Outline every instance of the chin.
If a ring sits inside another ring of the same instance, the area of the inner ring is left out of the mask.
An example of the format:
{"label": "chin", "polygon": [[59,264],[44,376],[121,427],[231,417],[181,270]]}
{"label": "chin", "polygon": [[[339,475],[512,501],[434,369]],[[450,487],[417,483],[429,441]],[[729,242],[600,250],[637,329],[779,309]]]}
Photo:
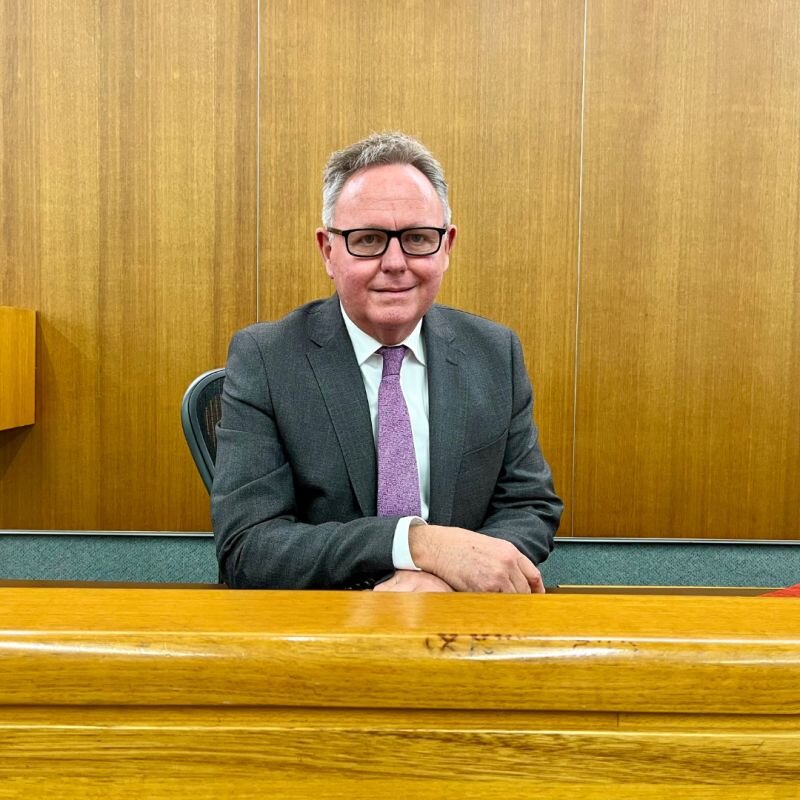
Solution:
{"label": "chin", "polygon": [[368,321],[369,329],[382,335],[372,335],[384,344],[396,344],[408,335],[421,317],[411,313],[377,313],[369,317]]}
{"label": "chin", "polygon": [[410,313],[377,314],[370,320],[373,325],[377,327],[392,328],[397,328],[407,326],[413,327],[419,319],[415,314]]}
{"label": "chin", "polygon": [[407,295],[392,295],[391,297],[383,298],[377,303],[372,306],[373,316],[375,319],[408,318],[414,316],[418,308],[418,303],[411,297]]}

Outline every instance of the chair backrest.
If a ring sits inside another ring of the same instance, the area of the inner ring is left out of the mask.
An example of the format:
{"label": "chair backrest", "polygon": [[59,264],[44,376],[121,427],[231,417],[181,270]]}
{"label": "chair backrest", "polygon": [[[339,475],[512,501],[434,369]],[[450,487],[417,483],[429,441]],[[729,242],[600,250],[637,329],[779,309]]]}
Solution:
{"label": "chair backrest", "polygon": [[210,492],[214,474],[216,451],[216,425],[221,416],[221,396],[225,373],[225,368],[218,368],[202,374],[191,383],[186,391],[181,404],[181,418],[183,431],[193,458],[206,488]]}

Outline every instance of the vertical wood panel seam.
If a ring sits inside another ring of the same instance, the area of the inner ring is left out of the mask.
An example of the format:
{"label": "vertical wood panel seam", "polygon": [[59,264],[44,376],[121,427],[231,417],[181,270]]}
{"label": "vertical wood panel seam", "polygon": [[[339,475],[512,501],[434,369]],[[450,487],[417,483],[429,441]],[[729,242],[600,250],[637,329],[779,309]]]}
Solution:
{"label": "vertical wood panel seam", "polygon": [[570,491],[570,530],[572,536],[576,536],[575,519],[576,444],[578,399],[580,309],[582,240],[582,217],[584,153],[585,101],[588,18],[588,0],[584,0],[582,70],[580,124],[579,169],[578,192],[577,247],[575,313],[574,375],[573,384],[572,456]]}
{"label": "vertical wood panel seam", "polygon": [[260,135],[261,121],[261,106],[260,102],[261,92],[261,12],[262,0],[257,0],[256,41],[257,51],[256,55],[257,59],[256,66],[257,70],[256,79],[256,96],[255,133],[256,143],[255,166],[255,282],[255,301],[256,321],[261,321],[260,308],[260,217],[261,195],[260,189],[261,185],[261,139]]}

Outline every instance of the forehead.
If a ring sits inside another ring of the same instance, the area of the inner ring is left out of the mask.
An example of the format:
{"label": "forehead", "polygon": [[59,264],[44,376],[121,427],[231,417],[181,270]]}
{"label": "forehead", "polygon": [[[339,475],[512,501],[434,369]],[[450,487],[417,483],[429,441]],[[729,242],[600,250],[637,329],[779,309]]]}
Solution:
{"label": "forehead", "polygon": [[369,167],[358,171],[345,182],[335,207],[335,216],[339,227],[348,227],[350,222],[357,225],[363,224],[393,226],[397,220],[403,223],[441,225],[442,207],[438,195],[429,180],[416,168],[407,164],[392,164]]}

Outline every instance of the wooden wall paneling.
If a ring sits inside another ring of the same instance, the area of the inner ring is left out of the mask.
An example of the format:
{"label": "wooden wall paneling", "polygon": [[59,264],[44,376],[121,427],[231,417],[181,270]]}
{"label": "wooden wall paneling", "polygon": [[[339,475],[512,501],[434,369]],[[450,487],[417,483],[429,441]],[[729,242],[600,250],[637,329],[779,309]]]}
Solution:
{"label": "wooden wall paneling", "polygon": [[2,233],[4,253],[12,256],[2,280],[3,302],[24,302],[41,310],[40,421],[24,438],[0,439],[0,528],[208,530],[208,500],[182,437],[178,411],[183,390],[195,374],[224,362],[227,342],[233,330],[255,319],[255,203],[257,0],[235,4],[181,2],[164,5],[88,3],[31,5],[7,1],[3,29],[9,80],[4,96],[3,193],[14,201]]}
{"label": "wooden wall paneling", "polygon": [[306,301],[332,292],[312,237],[319,220],[321,171],[330,152],[374,131],[400,129],[420,138],[440,158],[451,186],[451,203],[460,234],[440,300],[509,324],[521,335],[536,393],[536,410],[544,451],[554,470],[557,489],[568,499],[571,479],[581,76],[584,2],[496,3],[488,0],[380,3],[311,0],[297,5],[266,4],[262,16],[261,102],[260,319],[275,319]]}
{"label": "wooden wall paneling", "polygon": [[800,532],[800,381],[800,138],[800,20],[794,0],[774,0],[756,5],[739,2],[633,4],[619,0],[601,0],[589,4],[587,53],[574,532],[578,535],[681,536],[736,538],[796,538]]}
{"label": "wooden wall paneling", "polygon": [[3,303],[28,306],[40,310],[37,375],[38,421],[32,428],[0,436],[0,513],[3,527],[68,527],[67,520],[85,519],[89,527],[97,520],[97,484],[101,445],[94,406],[100,391],[95,353],[99,330],[98,278],[99,274],[99,156],[97,126],[99,99],[99,42],[94,20],[86,2],[45,9],[45,5],[7,2],[2,17],[3,38],[10,46],[4,53],[3,132],[4,197],[11,201],[3,225],[4,253],[11,257],[4,264]]}
{"label": "wooden wall paneling", "polygon": [[9,230],[35,230],[38,224],[36,215],[38,208],[26,198],[38,183],[37,163],[34,159],[21,157],[32,141],[36,117],[33,99],[33,82],[30,78],[33,54],[30,45],[32,18],[20,0],[0,0],[0,73],[4,77],[0,98],[0,237],[0,304],[34,308],[39,295],[36,245],[39,240],[34,236],[9,236]]}
{"label": "wooden wall paneling", "polygon": [[[109,326],[115,327],[116,345],[101,360],[105,373],[104,385],[119,387],[103,396],[107,418],[123,420],[121,429],[113,430],[103,451],[117,477],[110,488],[114,517],[119,517],[131,494],[125,475],[144,475],[142,500],[127,517],[134,529],[209,529],[208,500],[184,442],[177,415],[182,394],[191,379],[204,370],[223,365],[231,331],[255,319],[255,245],[256,17],[254,4],[184,3],[166,6],[151,18],[120,5],[110,26],[118,38],[109,49],[112,76],[121,83],[108,90],[109,173],[121,169],[109,183],[121,193],[112,200],[108,252],[122,256],[119,268],[111,271],[117,280],[108,287]],[[130,407],[130,389],[143,381],[154,402]],[[125,42],[132,35],[137,45],[133,63],[129,63]],[[124,229],[132,220],[137,229],[131,238]],[[138,443],[141,430],[148,431],[149,443]],[[114,525],[110,517],[100,527]]]}

